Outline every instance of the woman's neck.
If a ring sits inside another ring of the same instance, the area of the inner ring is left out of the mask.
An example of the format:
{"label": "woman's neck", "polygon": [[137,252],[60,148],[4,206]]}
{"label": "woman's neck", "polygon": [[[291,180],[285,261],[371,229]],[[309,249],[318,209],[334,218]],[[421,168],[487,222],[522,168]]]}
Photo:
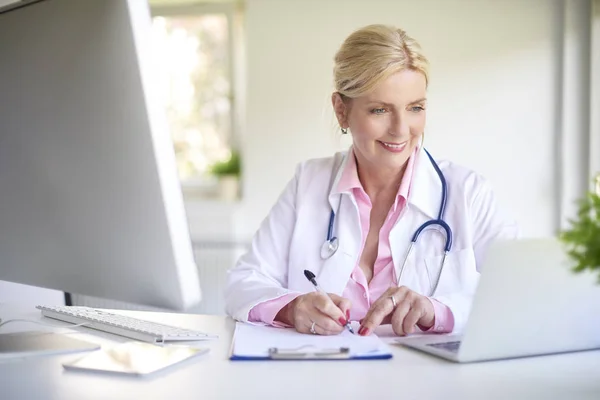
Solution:
{"label": "woman's neck", "polygon": [[386,169],[374,166],[374,165],[365,161],[359,161],[359,157],[355,155],[357,167],[358,177],[366,193],[373,204],[377,198],[385,198],[396,195],[398,191],[406,168],[406,164],[399,169],[391,168]]}

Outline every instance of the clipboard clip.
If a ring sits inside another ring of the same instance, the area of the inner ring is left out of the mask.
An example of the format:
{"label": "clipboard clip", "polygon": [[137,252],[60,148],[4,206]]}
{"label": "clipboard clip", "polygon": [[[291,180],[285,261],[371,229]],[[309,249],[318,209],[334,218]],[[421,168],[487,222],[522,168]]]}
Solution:
{"label": "clipboard clip", "polygon": [[269,348],[269,357],[272,359],[278,359],[282,360],[289,359],[350,359],[350,350],[348,347],[344,347],[328,349],[311,350],[311,346],[302,346],[298,348],[279,349],[275,347]]}

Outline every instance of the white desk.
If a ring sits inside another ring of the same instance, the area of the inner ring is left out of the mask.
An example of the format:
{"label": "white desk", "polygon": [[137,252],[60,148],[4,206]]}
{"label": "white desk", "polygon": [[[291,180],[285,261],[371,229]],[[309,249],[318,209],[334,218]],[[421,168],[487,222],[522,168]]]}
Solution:
{"label": "white desk", "polygon": [[[220,339],[207,343],[211,349],[211,353],[176,367],[168,373],[152,378],[134,378],[68,371],[62,369],[61,362],[81,355],[46,356],[0,363],[0,398],[4,400],[15,399],[141,399],[259,399],[280,397],[286,400],[297,399],[420,399],[600,399],[600,351],[585,352],[460,365],[398,346],[392,346],[394,356],[392,360],[299,362],[283,361],[266,361],[230,362],[228,357],[234,322],[225,317],[119,311],[124,314],[219,334]],[[43,320],[38,310],[0,305],[0,315],[3,319],[20,318]],[[128,340],[82,328],[74,328],[86,333],[72,335],[86,340],[109,344]],[[2,332],[41,329],[38,325],[14,322],[2,328]],[[44,318],[45,322],[66,326],[60,322]]]}

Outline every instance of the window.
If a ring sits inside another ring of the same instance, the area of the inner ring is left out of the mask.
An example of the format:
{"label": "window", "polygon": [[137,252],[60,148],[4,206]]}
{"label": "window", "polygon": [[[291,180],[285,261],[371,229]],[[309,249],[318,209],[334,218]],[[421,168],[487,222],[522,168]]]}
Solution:
{"label": "window", "polygon": [[218,185],[227,176],[234,179],[235,188],[229,184],[229,194],[220,194],[231,200],[237,197],[239,184],[239,157],[235,144],[235,114],[234,93],[235,89],[234,74],[234,20],[231,8],[214,5],[209,9],[200,5],[174,8],[153,8],[153,32],[156,49],[159,53],[161,82],[161,96],[166,112],[174,146],[179,174],[185,194],[193,193],[204,197],[219,196]]}

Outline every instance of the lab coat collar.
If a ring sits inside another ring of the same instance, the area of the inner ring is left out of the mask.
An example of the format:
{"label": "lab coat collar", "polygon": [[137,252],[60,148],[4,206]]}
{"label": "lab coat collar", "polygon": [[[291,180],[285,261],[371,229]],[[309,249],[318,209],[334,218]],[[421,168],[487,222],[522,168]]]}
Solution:
{"label": "lab coat collar", "polygon": [[[328,198],[329,204],[330,202],[331,209],[337,212],[337,209],[339,205],[339,200],[342,193],[338,191],[339,182],[341,178],[348,161],[348,155],[352,153],[348,149],[347,151],[339,152],[335,154],[334,159],[334,163],[332,171],[332,176],[330,180],[330,184]],[[343,192],[346,193],[351,193],[349,192]]]}

